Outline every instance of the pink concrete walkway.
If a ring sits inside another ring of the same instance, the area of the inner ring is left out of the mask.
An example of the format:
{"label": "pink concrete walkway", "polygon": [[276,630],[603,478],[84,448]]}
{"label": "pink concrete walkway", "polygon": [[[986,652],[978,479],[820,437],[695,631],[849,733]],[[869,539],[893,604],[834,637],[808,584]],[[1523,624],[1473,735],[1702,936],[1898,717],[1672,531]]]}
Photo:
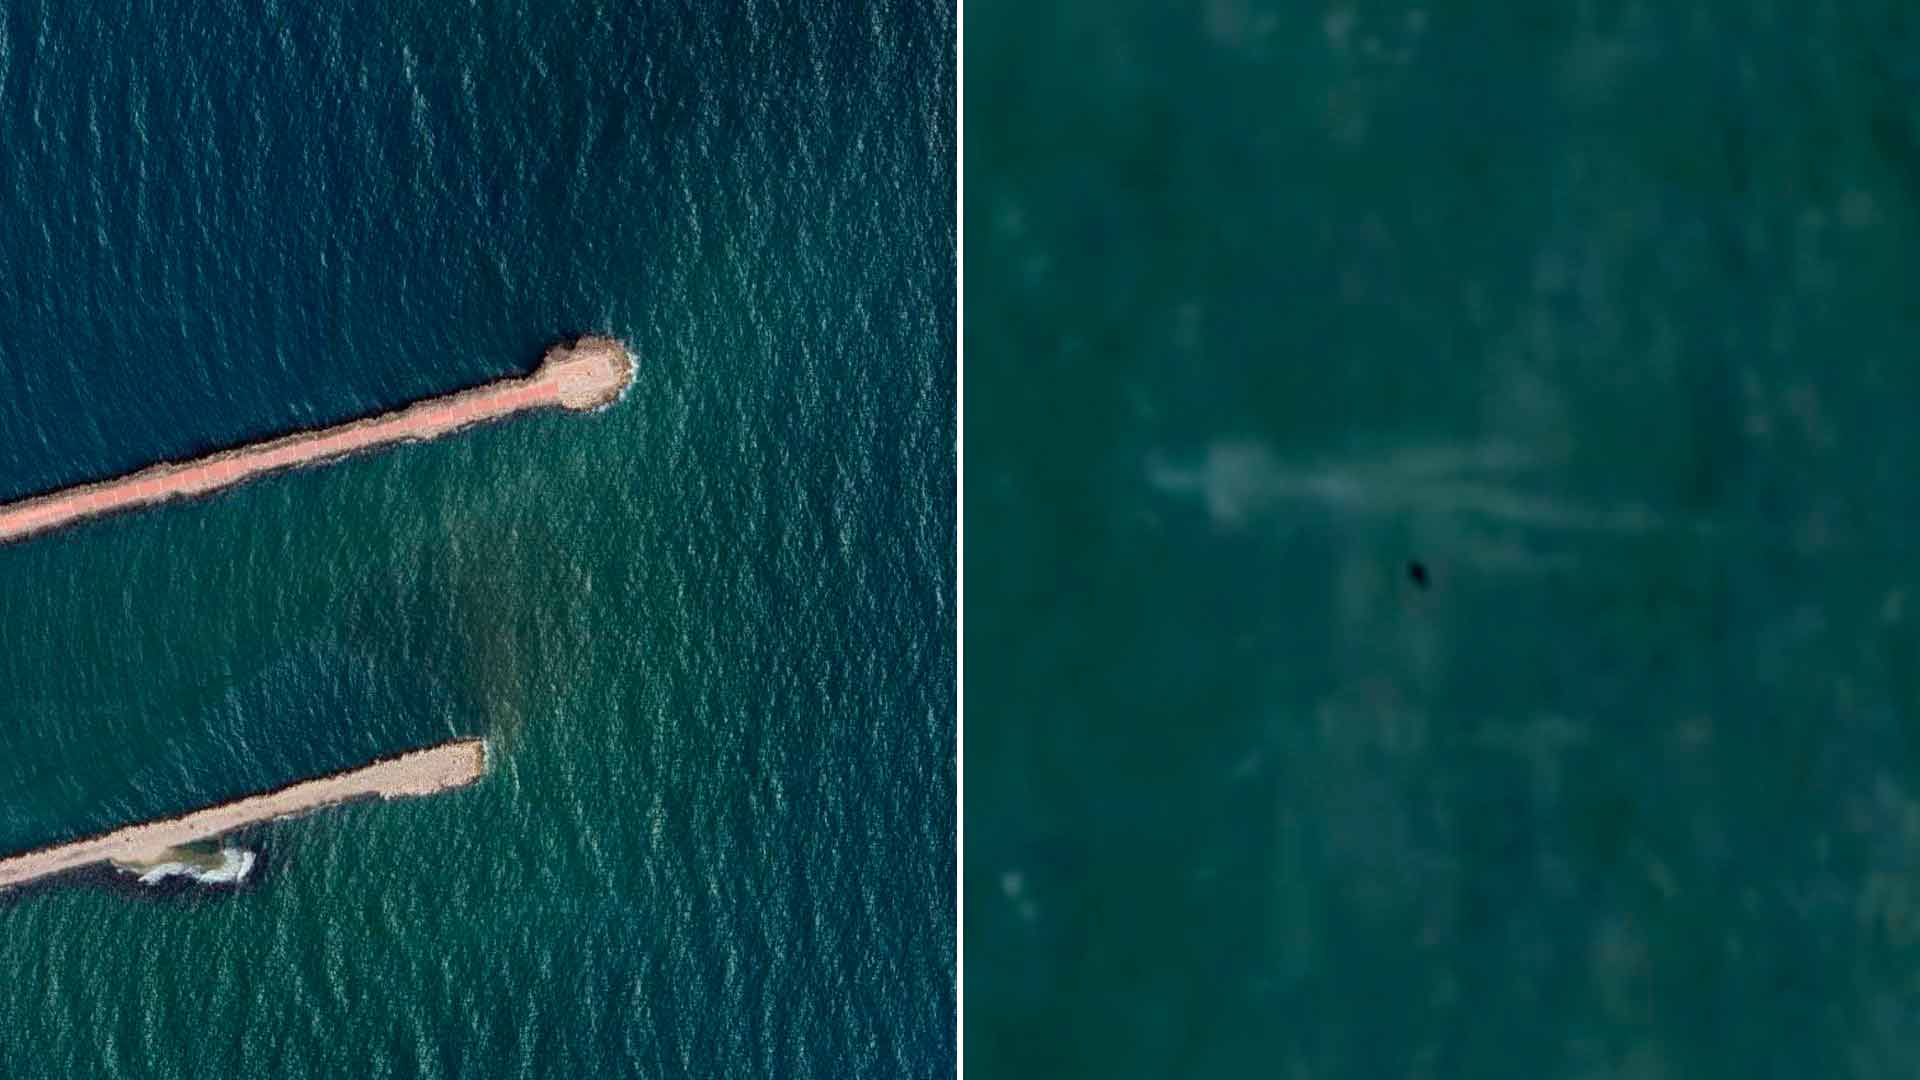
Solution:
{"label": "pink concrete walkway", "polygon": [[389,413],[311,432],[298,433],[221,452],[188,462],[159,464],[116,479],[90,483],[0,506],[0,544],[98,516],[178,498],[204,495],[271,472],[337,458],[390,443],[432,439],[474,424],[533,408],[553,406],[581,409],[598,407],[615,399],[631,379],[632,361],[624,346],[610,338],[585,338],[572,346],[556,346],[532,377],[499,381],[420,403]]}
{"label": "pink concrete walkway", "polygon": [[389,798],[426,795],[470,784],[485,772],[486,748],[482,739],[463,739],[412,752],[349,771],[307,781],[172,818],[130,826],[106,834],[0,859],[0,889],[103,861],[150,862],[171,848],[222,835],[247,825],[301,813],[355,798],[370,796]]}

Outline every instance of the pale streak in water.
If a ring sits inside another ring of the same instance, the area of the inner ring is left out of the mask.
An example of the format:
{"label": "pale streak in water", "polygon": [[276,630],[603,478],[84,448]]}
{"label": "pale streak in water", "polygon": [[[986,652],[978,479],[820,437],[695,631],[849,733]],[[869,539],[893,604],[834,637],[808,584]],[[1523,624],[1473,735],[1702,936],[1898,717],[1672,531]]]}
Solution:
{"label": "pale streak in water", "polygon": [[[1598,507],[1525,492],[1513,482],[1523,473],[1543,467],[1543,461],[1508,443],[1482,443],[1403,448],[1381,456],[1303,463],[1281,461],[1259,442],[1222,439],[1212,444],[1198,464],[1181,468],[1157,453],[1149,456],[1146,469],[1151,487],[1168,494],[1200,497],[1217,525],[1234,526],[1293,501],[1319,503],[1354,513],[1374,515],[1429,515],[1444,518],[1475,518],[1484,523],[1564,533],[1626,535],[1646,534],[1682,526],[1691,531],[1706,531],[1708,526],[1694,522],[1676,523],[1640,505]],[[1496,545],[1481,552],[1488,562],[1521,563],[1532,557]]]}

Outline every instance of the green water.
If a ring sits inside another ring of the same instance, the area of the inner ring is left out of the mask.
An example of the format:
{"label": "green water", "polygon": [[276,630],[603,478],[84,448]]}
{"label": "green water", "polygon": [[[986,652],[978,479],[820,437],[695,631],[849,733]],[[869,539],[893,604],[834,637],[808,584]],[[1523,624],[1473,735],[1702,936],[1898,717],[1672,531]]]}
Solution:
{"label": "green water", "polygon": [[1920,1059],[1920,746],[1913,532],[1920,333],[1920,134],[1912,9],[1896,4],[1290,4],[1213,0],[1194,4],[969,4],[967,24],[967,1065],[1004,1077],[1906,1076]]}

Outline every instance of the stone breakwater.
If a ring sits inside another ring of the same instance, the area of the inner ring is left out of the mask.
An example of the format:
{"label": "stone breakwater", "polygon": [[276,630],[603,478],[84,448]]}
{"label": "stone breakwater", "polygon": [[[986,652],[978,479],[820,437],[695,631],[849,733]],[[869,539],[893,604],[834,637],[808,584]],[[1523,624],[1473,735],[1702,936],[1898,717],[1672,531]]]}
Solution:
{"label": "stone breakwater", "polygon": [[326,428],[292,434],[223,451],[190,461],[157,464],[115,479],[89,483],[0,506],[0,545],[87,519],[175,499],[203,496],[271,472],[327,461],[393,443],[431,439],[532,408],[555,407],[585,411],[616,401],[632,380],[634,362],[624,343],[608,337],[584,337],[551,348],[536,371],[528,377],[502,380],[417,403],[395,411]]}
{"label": "stone breakwater", "polygon": [[367,797],[392,798],[427,795],[468,785],[485,773],[487,752],[483,739],[462,739],[399,755],[356,769],[306,781],[166,819],[134,825],[93,837],[37,849],[0,860],[0,890],[107,860],[128,865],[162,862],[172,848],[224,835],[244,826],[303,813],[350,800]]}

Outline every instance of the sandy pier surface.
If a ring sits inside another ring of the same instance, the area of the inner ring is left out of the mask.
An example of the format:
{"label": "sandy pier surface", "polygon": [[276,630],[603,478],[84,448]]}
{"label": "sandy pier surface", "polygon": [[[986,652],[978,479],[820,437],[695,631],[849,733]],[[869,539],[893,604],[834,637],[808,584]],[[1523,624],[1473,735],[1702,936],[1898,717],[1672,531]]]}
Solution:
{"label": "sandy pier surface", "polygon": [[550,407],[590,410],[613,402],[632,379],[633,358],[621,341],[603,337],[585,337],[550,349],[537,370],[526,378],[507,379],[417,403],[393,412],[222,451],[190,461],[154,465],[119,478],[80,485],[0,506],[0,544],[91,518],[174,499],[205,495],[268,473],[334,459],[391,443],[430,439],[531,408]]}
{"label": "sandy pier surface", "polygon": [[485,742],[466,738],[403,754],[349,771],[306,781],[167,819],[135,825],[90,838],[42,848],[0,860],[0,889],[103,861],[137,864],[159,861],[168,849],[219,836],[251,824],[298,814],[361,797],[375,796],[386,798],[426,795],[471,784],[486,771]]}

